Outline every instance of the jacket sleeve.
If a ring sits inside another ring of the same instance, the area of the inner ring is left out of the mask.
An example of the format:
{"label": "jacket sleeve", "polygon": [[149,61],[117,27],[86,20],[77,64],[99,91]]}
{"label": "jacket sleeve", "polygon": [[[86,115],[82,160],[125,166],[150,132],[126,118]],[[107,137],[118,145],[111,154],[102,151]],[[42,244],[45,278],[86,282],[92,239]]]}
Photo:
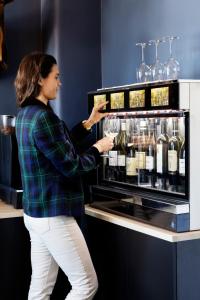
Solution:
{"label": "jacket sleeve", "polygon": [[91,128],[90,130],[85,129],[82,123],[83,122],[80,122],[72,128],[70,132],[70,133],[74,140],[75,139],[79,138],[83,139],[88,137],[87,136],[92,132]]}
{"label": "jacket sleeve", "polygon": [[86,130],[83,125],[81,121],[80,123],[79,123],[71,129],[70,134],[71,140],[72,138],[73,143],[76,148],[80,153],[84,151],[83,150],[88,148],[95,143],[96,139],[95,133],[95,129],[94,131],[90,129],[91,130]]}
{"label": "jacket sleeve", "polygon": [[89,148],[84,154],[80,155],[77,154],[69,137],[65,132],[63,125],[59,118],[52,112],[48,111],[43,111],[37,119],[33,131],[34,140],[37,148],[43,153],[46,158],[50,160],[57,170],[65,176],[68,177],[76,176],[84,172],[90,171],[96,167],[100,160],[100,155],[98,150],[94,147]]}

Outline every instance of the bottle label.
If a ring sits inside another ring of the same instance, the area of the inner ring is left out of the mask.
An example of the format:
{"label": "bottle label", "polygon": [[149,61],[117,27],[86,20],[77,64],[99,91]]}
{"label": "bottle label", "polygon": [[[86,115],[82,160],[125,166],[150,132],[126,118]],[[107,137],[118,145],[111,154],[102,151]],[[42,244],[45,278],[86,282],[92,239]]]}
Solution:
{"label": "bottle label", "polygon": [[177,170],[178,165],[177,152],[176,150],[168,150],[168,171],[171,172],[176,172]]}
{"label": "bottle label", "polygon": [[133,176],[137,175],[136,170],[136,158],[134,157],[126,157],[126,175],[129,176]]}
{"label": "bottle label", "polygon": [[117,151],[109,151],[109,166],[117,166]]}
{"label": "bottle label", "polygon": [[163,151],[163,145],[161,144],[157,144],[157,172],[162,174],[163,172],[163,155],[162,157]]}
{"label": "bottle label", "polygon": [[145,169],[145,161],[146,163],[145,154],[147,153],[143,152],[139,151],[141,152],[136,152],[136,156],[137,166],[138,169]]}
{"label": "bottle label", "polygon": [[125,167],[125,155],[122,155],[118,154],[117,160],[117,164],[118,166],[122,166]]}
{"label": "bottle label", "polygon": [[146,156],[146,169],[149,170],[153,170],[154,168],[154,157],[152,156]]}
{"label": "bottle label", "polygon": [[180,175],[185,176],[185,159],[179,159],[179,171]]}

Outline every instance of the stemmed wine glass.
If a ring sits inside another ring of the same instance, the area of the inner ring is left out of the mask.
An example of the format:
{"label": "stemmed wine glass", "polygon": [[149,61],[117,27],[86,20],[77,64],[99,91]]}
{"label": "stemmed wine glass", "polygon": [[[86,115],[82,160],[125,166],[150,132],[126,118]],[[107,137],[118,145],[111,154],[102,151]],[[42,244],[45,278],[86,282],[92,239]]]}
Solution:
{"label": "stemmed wine glass", "polygon": [[[117,116],[117,114],[113,114],[111,115],[107,115],[109,116],[105,117],[103,125],[103,132],[105,136],[110,137],[114,139],[116,138],[119,133],[120,129],[120,120]],[[107,157],[109,156],[108,153],[105,153],[101,156]]]}
{"label": "stemmed wine glass", "polygon": [[136,43],[136,46],[141,46],[142,55],[142,59],[141,63],[138,68],[136,72],[137,82],[143,82],[150,81],[151,79],[151,71],[149,66],[145,63],[144,56],[144,48],[145,48],[147,44],[145,43]]}
{"label": "stemmed wine glass", "polygon": [[151,72],[153,81],[159,80],[163,80],[164,78],[164,64],[161,63],[158,57],[158,47],[161,42],[164,42],[164,40],[155,39],[157,40],[151,40],[149,41],[149,45],[155,44],[155,62],[151,67]]}
{"label": "stemmed wine glass", "polygon": [[112,137],[113,139],[118,135],[120,128],[120,119],[115,115],[111,115],[106,117],[105,116],[104,123],[104,135],[107,136]]}
{"label": "stemmed wine glass", "polygon": [[165,64],[164,69],[165,79],[177,79],[179,77],[180,71],[180,65],[178,61],[173,57],[172,52],[172,45],[173,41],[179,39],[179,37],[177,36],[167,36],[162,39],[169,42],[169,50],[170,56],[166,63]]}

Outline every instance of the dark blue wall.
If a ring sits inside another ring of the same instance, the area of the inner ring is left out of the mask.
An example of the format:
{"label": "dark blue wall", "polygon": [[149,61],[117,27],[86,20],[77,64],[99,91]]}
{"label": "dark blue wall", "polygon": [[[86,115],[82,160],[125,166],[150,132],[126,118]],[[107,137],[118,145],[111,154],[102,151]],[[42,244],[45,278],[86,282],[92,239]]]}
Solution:
{"label": "dark blue wall", "polygon": [[[102,80],[103,86],[109,86],[133,83],[136,81],[135,71],[140,61],[140,50],[135,46],[136,42],[146,41],[168,35],[178,35],[182,38],[174,44],[174,54],[181,64],[181,78],[191,78],[195,79],[200,78],[200,22],[199,9],[200,7],[199,0],[180,0],[176,1],[172,0],[108,0],[102,1]],[[159,50],[161,61],[166,60],[168,56],[167,45],[162,43]],[[154,57],[154,53],[153,49],[149,47],[146,52],[146,62],[149,64],[153,63]]]}
{"label": "dark blue wall", "polygon": [[72,1],[58,0],[39,0],[29,1],[27,6],[27,0],[13,0],[15,1],[5,6],[5,12],[6,43],[8,51],[9,65],[8,71],[0,76],[0,114],[15,114],[17,110],[15,102],[15,92],[13,84],[16,74],[17,68],[22,57],[29,52],[36,50],[43,50],[54,55],[57,59],[60,67],[62,86],[58,99],[54,103],[54,107],[57,113],[66,121],[70,127],[80,120],[87,118],[87,92],[101,86],[101,0],[76,0]]}
{"label": "dark blue wall", "polygon": [[[139,41],[146,41],[167,35],[178,35],[182,38],[174,44],[174,54],[181,64],[181,78],[200,78],[200,29],[199,0],[182,1],[166,0],[161,1],[157,0],[146,1],[126,0],[83,0],[66,1],[62,0],[41,0],[30,1],[28,6],[26,0],[16,0],[5,7],[5,16],[6,34],[9,62],[9,70],[0,77],[0,114],[16,113],[13,83],[15,77],[18,64],[23,55],[31,51],[43,49],[56,56],[60,67],[62,84],[60,94],[54,105],[56,112],[66,121],[70,127],[79,120],[87,117],[87,92],[102,86],[110,86],[135,82],[135,70],[140,61],[140,51],[134,44]],[[162,61],[166,60],[168,55],[167,44],[162,44],[159,50],[160,56]],[[146,60],[150,65],[154,59],[154,49],[149,47],[146,52]],[[42,21],[42,33],[41,30],[41,19]]]}
{"label": "dark blue wall", "polygon": [[35,50],[41,50],[41,17],[40,0],[29,1],[27,6],[27,0],[16,0],[6,5],[4,10],[5,16],[5,36],[8,54],[8,62],[9,66],[8,70],[4,73],[0,75],[0,114],[16,114],[16,109],[15,92],[13,84],[16,74],[17,69],[20,61],[23,56],[28,53]]}
{"label": "dark blue wall", "polygon": [[101,0],[96,0],[52,1],[51,2],[42,0],[42,15],[44,50],[55,55],[59,65],[62,85],[58,99],[54,101],[54,107],[56,111],[67,123],[69,127],[73,126],[76,122],[87,118],[87,92],[96,89],[101,86],[101,28],[100,24],[101,20]]}

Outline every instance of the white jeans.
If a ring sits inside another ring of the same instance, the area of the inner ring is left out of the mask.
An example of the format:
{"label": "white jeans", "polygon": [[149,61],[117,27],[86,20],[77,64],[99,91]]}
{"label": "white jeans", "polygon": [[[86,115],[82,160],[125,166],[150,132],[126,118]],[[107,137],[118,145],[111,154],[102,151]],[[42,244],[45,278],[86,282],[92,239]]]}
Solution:
{"label": "white jeans", "polygon": [[71,292],[67,295],[66,300],[88,300],[93,299],[98,287],[98,283],[97,278],[91,259],[85,240],[74,217],[62,216],[43,218],[36,218],[30,217],[24,214],[24,219],[25,225],[30,234],[31,242],[31,252],[32,274],[28,300],[49,300],[57,277],[59,267],[64,271],[72,287]]}

